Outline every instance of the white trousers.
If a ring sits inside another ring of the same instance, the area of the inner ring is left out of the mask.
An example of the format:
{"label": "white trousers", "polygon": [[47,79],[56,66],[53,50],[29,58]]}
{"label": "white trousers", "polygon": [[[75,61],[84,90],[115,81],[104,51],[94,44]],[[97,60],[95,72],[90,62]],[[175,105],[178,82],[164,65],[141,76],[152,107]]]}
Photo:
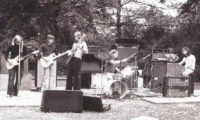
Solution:
{"label": "white trousers", "polygon": [[50,65],[48,68],[44,68],[44,76],[42,86],[42,90],[51,90],[56,88],[56,83],[55,74],[56,70],[54,70],[54,68],[55,64]]}
{"label": "white trousers", "polygon": [[193,73],[193,70],[189,69],[185,69],[182,74],[184,76],[189,76],[189,74]]}

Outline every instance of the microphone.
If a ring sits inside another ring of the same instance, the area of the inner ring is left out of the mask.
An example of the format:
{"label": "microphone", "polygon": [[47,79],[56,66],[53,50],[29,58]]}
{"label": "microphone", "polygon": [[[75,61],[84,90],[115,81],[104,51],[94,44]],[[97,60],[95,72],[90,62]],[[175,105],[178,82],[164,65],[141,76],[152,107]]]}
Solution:
{"label": "microphone", "polygon": [[142,58],[144,60],[150,56],[152,54],[148,54],[148,55]]}

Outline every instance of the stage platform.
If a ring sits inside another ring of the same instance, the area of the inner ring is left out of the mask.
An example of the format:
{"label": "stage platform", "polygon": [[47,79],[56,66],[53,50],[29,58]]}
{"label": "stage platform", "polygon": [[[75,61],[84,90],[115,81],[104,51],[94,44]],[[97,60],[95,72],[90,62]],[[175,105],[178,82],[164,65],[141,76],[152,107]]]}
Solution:
{"label": "stage platform", "polygon": [[[40,107],[42,98],[42,92],[39,92],[27,90],[21,90],[20,89],[19,94],[16,98],[16,96],[11,97],[6,94],[6,91],[0,91],[0,107],[19,107],[23,106]],[[156,93],[154,96],[150,96],[142,97],[142,100],[147,101],[152,103],[161,104],[181,103],[200,103],[200,90],[195,90],[194,93],[194,95],[190,97],[176,98],[171,98],[163,97],[160,95],[158,93],[156,97]],[[86,95],[96,95],[94,89],[82,89],[82,92]],[[132,92],[135,96],[136,97],[138,93],[138,91],[134,90]],[[129,97],[130,90],[127,91],[127,96],[126,95],[123,99],[127,99],[127,97],[128,95]],[[63,90],[66,88],[62,87],[58,87],[57,90]],[[140,94],[143,91],[139,91]],[[104,102],[104,97],[103,100]],[[106,102],[106,99],[105,100]]]}
{"label": "stage platform", "polygon": [[[7,95],[7,91],[0,91],[0,107],[7,107],[22,106],[26,106],[39,107],[41,104],[42,96],[42,92],[39,92],[27,90],[20,90],[18,96],[13,96],[11,97]],[[86,95],[95,95],[94,89],[82,89],[82,92]],[[65,90],[65,87],[59,87],[55,90]]]}
{"label": "stage platform", "polygon": [[180,103],[200,103],[200,90],[195,90],[194,93],[195,94],[189,97],[160,97],[162,96],[158,97],[147,97],[141,98],[144,100],[152,103],[159,104],[165,104]]}

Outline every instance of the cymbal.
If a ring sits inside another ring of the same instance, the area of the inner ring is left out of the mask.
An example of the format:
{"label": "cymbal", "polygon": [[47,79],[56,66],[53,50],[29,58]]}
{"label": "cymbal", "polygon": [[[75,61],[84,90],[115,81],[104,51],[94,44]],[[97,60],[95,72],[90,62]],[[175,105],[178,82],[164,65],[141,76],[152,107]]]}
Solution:
{"label": "cymbal", "polygon": [[108,53],[104,52],[98,52],[94,54],[95,57],[100,60],[105,61],[113,59],[112,58]]}

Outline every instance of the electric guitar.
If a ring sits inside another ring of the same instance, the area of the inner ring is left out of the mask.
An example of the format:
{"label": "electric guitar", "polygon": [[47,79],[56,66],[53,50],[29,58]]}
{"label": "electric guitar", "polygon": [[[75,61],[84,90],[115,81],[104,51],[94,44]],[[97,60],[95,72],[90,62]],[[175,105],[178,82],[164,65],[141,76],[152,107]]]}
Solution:
{"label": "electric guitar", "polygon": [[20,59],[19,60],[19,56],[14,57],[16,58],[10,59],[9,58],[9,63],[7,60],[6,64],[6,68],[9,70],[13,68],[18,65],[19,65],[20,62],[31,55],[31,54],[35,54],[39,52],[39,50],[35,51],[34,51],[24,56]]}
{"label": "electric guitar", "polygon": [[70,50],[67,51],[62,53],[58,55],[53,54],[55,53],[48,55],[50,56],[40,58],[40,62],[44,68],[48,68],[51,64],[55,63],[55,60],[60,57],[64,56],[65,54],[69,54],[70,52]]}

